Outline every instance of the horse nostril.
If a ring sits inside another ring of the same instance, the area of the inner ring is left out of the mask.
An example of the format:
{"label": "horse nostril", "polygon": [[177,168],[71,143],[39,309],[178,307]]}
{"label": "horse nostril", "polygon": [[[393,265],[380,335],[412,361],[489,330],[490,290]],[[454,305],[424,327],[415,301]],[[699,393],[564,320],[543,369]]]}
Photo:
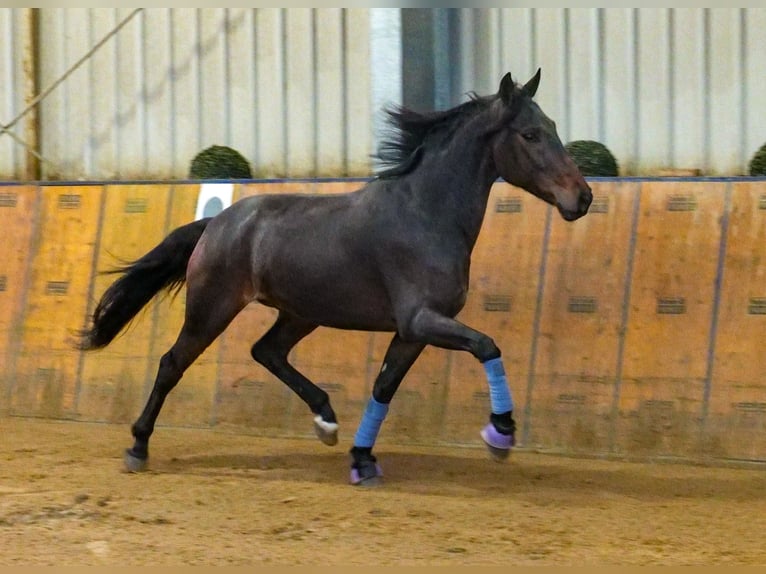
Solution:
{"label": "horse nostril", "polygon": [[579,203],[580,208],[583,213],[587,211],[591,203],[592,203],[593,197],[591,190],[587,188],[587,190],[580,194]]}

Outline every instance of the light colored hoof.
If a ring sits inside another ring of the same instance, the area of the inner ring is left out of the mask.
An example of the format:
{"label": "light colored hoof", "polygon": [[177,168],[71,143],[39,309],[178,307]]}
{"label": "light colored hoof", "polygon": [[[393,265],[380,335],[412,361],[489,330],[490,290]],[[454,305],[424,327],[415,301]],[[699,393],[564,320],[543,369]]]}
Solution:
{"label": "light colored hoof", "polygon": [[350,479],[349,481],[351,485],[361,487],[375,487],[383,485],[383,475],[381,467],[377,464],[367,464],[362,469],[352,468],[350,472]]}
{"label": "light colored hoof", "polygon": [[359,480],[358,482],[352,483],[353,486],[361,488],[372,488],[379,487],[383,485],[383,479],[380,475],[368,478]]}
{"label": "light colored hoof", "polygon": [[314,429],[317,436],[323,443],[330,446],[335,446],[338,442],[338,423],[330,423],[323,420],[319,414],[314,419]]}
{"label": "light colored hoof", "polygon": [[514,435],[503,435],[498,432],[491,423],[481,430],[481,436],[493,460],[497,462],[503,462],[510,456],[511,448],[515,444]]}
{"label": "light colored hoof", "polygon": [[124,457],[124,462],[125,470],[130,473],[139,473],[145,471],[147,467],[148,462],[148,458],[140,458],[135,456],[131,454],[130,449],[126,449]]}

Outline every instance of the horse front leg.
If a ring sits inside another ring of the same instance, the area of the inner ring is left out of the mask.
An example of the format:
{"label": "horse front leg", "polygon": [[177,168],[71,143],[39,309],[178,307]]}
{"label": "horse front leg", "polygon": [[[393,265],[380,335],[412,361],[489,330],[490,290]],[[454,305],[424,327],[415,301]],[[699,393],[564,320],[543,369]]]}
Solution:
{"label": "horse front leg", "polygon": [[373,486],[381,482],[382,472],[372,451],[381,427],[389,409],[389,404],[404,377],[424,348],[424,344],[417,342],[405,342],[398,335],[394,335],[387,351],[379,373],[373,386],[372,395],[369,400],[354,438],[353,446],[350,450],[351,462],[350,482],[354,485]]}
{"label": "horse front leg", "polygon": [[467,326],[454,319],[438,313],[428,308],[422,308],[413,314],[406,326],[405,335],[406,339],[452,350],[461,350],[469,352],[481,362],[485,370],[489,390],[491,411],[488,424],[481,430],[480,434],[493,458],[498,461],[506,460],[515,441],[515,422],[512,416],[514,405],[501,357],[501,352],[491,337]]}

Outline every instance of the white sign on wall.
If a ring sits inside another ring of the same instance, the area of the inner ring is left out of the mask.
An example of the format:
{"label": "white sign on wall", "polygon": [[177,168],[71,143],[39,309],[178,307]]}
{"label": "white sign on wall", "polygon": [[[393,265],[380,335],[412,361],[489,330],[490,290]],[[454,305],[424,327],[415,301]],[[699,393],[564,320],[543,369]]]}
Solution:
{"label": "white sign on wall", "polygon": [[232,202],[234,183],[201,183],[196,208],[195,221],[207,217],[211,217],[216,215],[231,205]]}

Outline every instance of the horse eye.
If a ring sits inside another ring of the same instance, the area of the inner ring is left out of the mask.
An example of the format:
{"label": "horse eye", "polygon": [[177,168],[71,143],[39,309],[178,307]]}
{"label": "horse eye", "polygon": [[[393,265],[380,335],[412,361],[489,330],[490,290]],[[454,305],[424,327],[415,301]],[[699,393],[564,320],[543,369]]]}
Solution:
{"label": "horse eye", "polygon": [[534,131],[530,132],[526,132],[522,133],[522,136],[526,141],[531,142],[536,142],[540,140],[539,135],[537,131]]}

